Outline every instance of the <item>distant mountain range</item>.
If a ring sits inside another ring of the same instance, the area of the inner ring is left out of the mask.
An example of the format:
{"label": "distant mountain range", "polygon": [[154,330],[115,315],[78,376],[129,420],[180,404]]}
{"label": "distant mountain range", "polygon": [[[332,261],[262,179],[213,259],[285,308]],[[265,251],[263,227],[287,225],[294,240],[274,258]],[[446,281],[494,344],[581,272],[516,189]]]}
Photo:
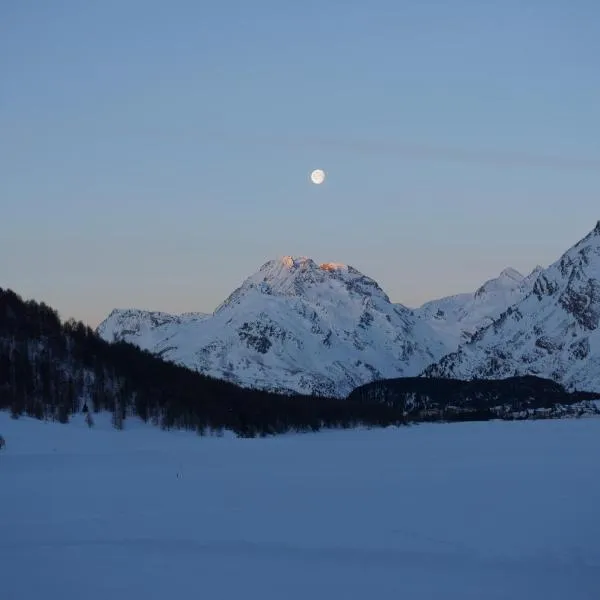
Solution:
{"label": "distant mountain range", "polygon": [[592,231],[547,269],[538,267],[526,276],[509,267],[475,291],[428,302],[416,310],[392,302],[376,282],[350,266],[334,263],[317,264],[309,258],[288,256],[268,262],[241,284],[211,315],[196,313],[177,316],[133,309],[114,310],[96,331],[107,341],[128,341],[165,359],[212,376],[242,385],[272,391],[306,393],[342,397],[358,386],[376,380],[401,377],[430,376],[491,379],[518,375],[535,375],[549,378],[572,388],[600,391],[600,221]]}

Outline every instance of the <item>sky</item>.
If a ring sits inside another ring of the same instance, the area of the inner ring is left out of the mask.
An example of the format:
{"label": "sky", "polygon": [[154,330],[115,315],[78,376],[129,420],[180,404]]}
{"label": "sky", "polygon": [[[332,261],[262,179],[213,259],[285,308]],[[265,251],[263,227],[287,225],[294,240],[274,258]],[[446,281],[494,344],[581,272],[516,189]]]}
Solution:
{"label": "sky", "polygon": [[[0,7],[0,286],[55,307],[63,318],[76,317],[95,327],[114,307],[171,311],[211,311],[242,281],[270,259],[290,254],[349,264],[377,280],[393,300],[413,307],[433,298],[474,289],[509,265],[525,273],[539,264],[546,267],[593,228],[600,215],[600,4],[595,0],[412,1],[390,0],[343,0],[284,2],[279,0],[161,1],[3,0]],[[322,167],[328,175],[322,186],[309,183],[309,172]]]}

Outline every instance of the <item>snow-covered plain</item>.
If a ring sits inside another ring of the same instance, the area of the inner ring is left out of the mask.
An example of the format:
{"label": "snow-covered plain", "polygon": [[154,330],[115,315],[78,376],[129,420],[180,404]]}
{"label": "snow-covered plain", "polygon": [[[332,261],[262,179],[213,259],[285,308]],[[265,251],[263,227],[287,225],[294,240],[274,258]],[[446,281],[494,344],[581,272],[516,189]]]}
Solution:
{"label": "snow-covered plain", "polygon": [[164,432],[128,419],[124,433],[111,430],[107,419],[97,418],[96,428],[88,431],[80,414],[69,426],[23,419],[15,421],[0,412],[0,430],[8,444],[0,453],[0,596],[4,600],[182,599],[187,598],[328,599],[571,600],[600,598],[600,536],[599,419],[423,425],[398,429],[329,432],[267,439],[201,438],[187,432]]}

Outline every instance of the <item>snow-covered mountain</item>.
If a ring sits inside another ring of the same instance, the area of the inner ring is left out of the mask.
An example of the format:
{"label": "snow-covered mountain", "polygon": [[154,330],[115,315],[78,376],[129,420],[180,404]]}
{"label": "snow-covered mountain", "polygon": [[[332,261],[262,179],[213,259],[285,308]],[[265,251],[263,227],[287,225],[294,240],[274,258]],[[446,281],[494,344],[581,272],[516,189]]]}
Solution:
{"label": "snow-covered mountain", "polygon": [[532,289],[521,301],[506,310],[496,321],[479,331],[456,351],[425,370],[424,375],[464,378],[498,378],[515,375],[533,374],[553,379],[572,389],[600,390],[600,220],[594,230],[564,254],[559,260],[538,274]]}
{"label": "snow-covered mountain", "polygon": [[211,316],[210,314],[196,312],[173,315],[165,312],[134,309],[115,309],[110,314],[97,328],[97,333],[106,340],[112,342],[121,340],[130,341],[150,351],[154,346],[168,338],[172,331],[180,327],[190,326]]}
{"label": "snow-covered mountain", "polygon": [[457,349],[460,344],[466,342],[479,329],[493,322],[510,306],[521,300],[532,289],[536,279],[543,269],[539,265],[529,275],[524,276],[516,270],[510,267],[503,270],[499,276],[486,282],[474,292],[459,294],[427,302],[414,311],[419,318],[426,320],[431,327],[435,330],[448,346]]}
{"label": "snow-covered mountain", "polygon": [[130,310],[115,310],[98,328],[99,335],[110,341],[123,339],[158,354],[167,360],[246,386],[278,391],[308,392],[344,396],[358,385],[375,379],[415,375],[450,351],[425,320],[416,317],[410,309],[392,302],[376,282],[350,266],[334,263],[317,264],[309,258],[286,256],[279,260],[269,261],[251,276],[218,307],[212,316],[200,315],[176,317],[159,313]]}

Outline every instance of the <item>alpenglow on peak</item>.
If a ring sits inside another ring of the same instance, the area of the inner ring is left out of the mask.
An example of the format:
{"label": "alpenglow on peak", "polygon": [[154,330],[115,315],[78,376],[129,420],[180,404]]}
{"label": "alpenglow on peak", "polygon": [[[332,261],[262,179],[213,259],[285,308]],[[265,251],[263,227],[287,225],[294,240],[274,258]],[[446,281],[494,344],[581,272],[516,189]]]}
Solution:
{"label": "alpenglow on peak", "polygon": [[[282,265],[289,269],[306,268],[317,268],[328,271],[344,270],[348,270],[348,265],[336,262],[325,262],[318,265],[313,259],[305,256],[284,255],[280,260]],[[274,261],[270,261],[263,266],[271,265]]]}

